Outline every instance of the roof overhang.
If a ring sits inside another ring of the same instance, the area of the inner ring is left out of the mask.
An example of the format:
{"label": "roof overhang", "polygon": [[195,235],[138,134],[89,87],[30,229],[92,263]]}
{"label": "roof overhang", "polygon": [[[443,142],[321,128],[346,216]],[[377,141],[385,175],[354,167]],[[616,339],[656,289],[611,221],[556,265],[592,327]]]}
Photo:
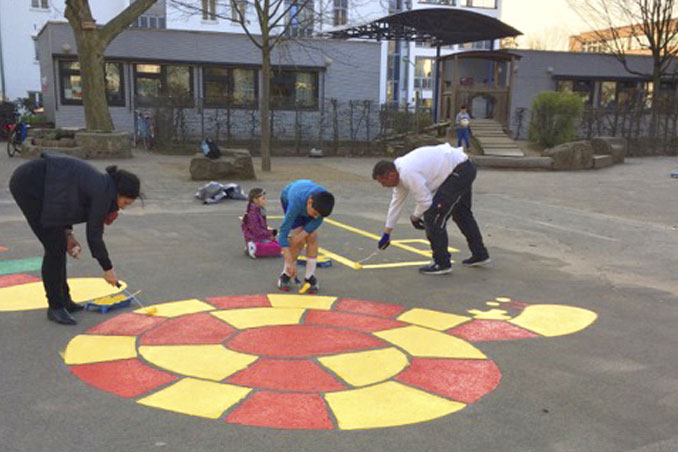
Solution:
{"label": "roof overhang", "polygon": [[521,35],[521,32],[495,18],[463,9],[449,8],[425,8],[414,10],[406,11],[383,17],[361,25],[352,26],[334,30],[326,33],[332,37],[341,39],[358,38],[380,40],[402,40],[422,42],[429,42],[433,45],[447,45],[478,41],[491,40]]}

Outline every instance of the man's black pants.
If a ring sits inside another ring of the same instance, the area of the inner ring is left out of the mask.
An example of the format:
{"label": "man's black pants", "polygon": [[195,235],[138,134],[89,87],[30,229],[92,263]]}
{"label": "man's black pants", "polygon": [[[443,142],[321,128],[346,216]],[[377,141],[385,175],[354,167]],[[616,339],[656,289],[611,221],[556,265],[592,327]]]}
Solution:
{"label": "man's black pants", "polygon": [[27,220],[31,228],[44,247],[44,256],[42,264],[42,278],[48,302],[50,308],[64,308],[66,303],[71,298],[67,282],[66,264],[67,240],[64,227],[42,227],[40,220],[44,195],[45,160],[35,160],[21,166],[15,171],[10,180],[10,191]]}
{"label": "man's black pants", "polygon": [[430,243],[435,263],[443,267],[448,267],[450,263],[450,254],[448,250],[448,236],[446,226],[450,215],[466,239],[473,256],[488,256],[479,228],[471,210],[472,197],[471,192],[472,184],[476,176],[476,168],[473,162],[469,160],[458,165],[438,189],[433,198],[431,207],[424,214],[424,220],[427,238]]}

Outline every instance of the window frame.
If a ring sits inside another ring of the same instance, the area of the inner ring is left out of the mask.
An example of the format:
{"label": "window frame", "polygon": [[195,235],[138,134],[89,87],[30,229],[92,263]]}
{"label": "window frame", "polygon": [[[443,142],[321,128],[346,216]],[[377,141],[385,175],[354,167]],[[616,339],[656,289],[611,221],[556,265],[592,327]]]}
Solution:
{"label": "window frame", "polygon": [[[556,79],[556,92],[570,92],[576,94],[580,96],[584,93],[588,93],[588,99],[584,101],[588,106],[593,106],[594,97],[595,89],[596,89],[594,80],[586,79],[566,78],[561,79]],[[560,88],[566,83],[570,83],[572,87],[571,90],[566,90]],[[588,90],[576,89],[578,83],[580,88],[582,83],[588,85]]]}
{"label": "window frame", "polygon": [[[320,70],[311,68],[297,68],[284,67],[280,68],[273,68],[272,75],[270,82],[271,105],[271,109],[278,111],[318,111],[320,106]],[[311,106],[298,106],[296,99],[297,90],[296,89],[296,75],[293,83],[294,93],[294,100],[290,100],[280,101],[274,94],[276,78],[281,76],[285,73],[292,73],[296,74],[301,73],[309,73],[313,75],[313,94],[314,104]]]}
{"label": "window frame", "polygon": [[[202,88],[204,104],[205,108],[212,108],[217,109],[221,108],[242,109],[247,109],[258,108],[259,102],[259,71],[256,67],[246,66],[220,65],[219,64],[207,65],[202,67]],[[234,70],[243,70],[252,72],[254,92],[254,99],[249,103],[236,102],[234,99],[235,87]],[[213,102],[204,94],[208,91],[206,84],[210,82],[216,82],[220,80],[225,81],[227,92],[227,101],[218,100]],[[224,77],[219,77],[211,75],[207,75],[207,70],[215,68],[225,69],[228,74]]]}
{"label": "window frame", "polygon": [[37,10],[46,11],[50,9],[49,0],[31,0],[31,9]]}
{"label": "window frame", "polygon": [[217,21],[216,10],[216,4],[217,4],[216,0],[202,0],[202,21],[215,22]]}
{"label": "window frame", "polygon": [[[82,82],[81,69],[65,69],[66,64],[78,63],[78,60],[68,59],[62,59],[58,61],[59,89],[60,100],[61,105],[74,105],[79,106],[83,105],[83,99],[67,99],[65,95],[65,83],[64,85],[65,76],[77,75],[81,77],[81,84]],[[120,93],[118,98],[111,98],[108,89],[106,91],[107,105],[117,107],[126,107],[125,77],[124,66],[122,62],[118,61],[104,61],[104,86],[107,88],[106,74],[106,65],[117,65],[120,78]]]}
{"label": "window frame", "polygon": [[348,6],[349,0],[333,0],[333,26],[342,26],[348,24]]}
{"label": "window frame", "polygon": [[[188,68],[189,74],[189,91],[185,102],[179,102],[176,106],[191,108],[195,105],[194,66],[189,64],[172,64],[152,62],[132,62],[133,92],[135,101],[135,105],[143,107],[151,107],[161,104],[163,99],[172,99],[168,92],[168,80],[167,67],[184,67]],[[159,93],[159,97],[154,98],[138,96],[138,82],[139,78],[156,79],[160,80]],[[137,70],[139,65],[159,66],[160,70],[158,73],[140,72]]]}

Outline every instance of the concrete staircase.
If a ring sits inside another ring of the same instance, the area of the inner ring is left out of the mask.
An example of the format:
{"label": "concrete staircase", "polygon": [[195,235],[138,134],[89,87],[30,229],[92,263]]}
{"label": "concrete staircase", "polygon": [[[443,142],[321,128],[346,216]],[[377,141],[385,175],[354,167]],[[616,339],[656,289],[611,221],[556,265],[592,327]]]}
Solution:
{"label": "concrete staircase", "polygon": [[524,157],[524,153],[510,137],[504,132],[501,124],[491,119],[475,119],[471,121],[471,127],[473,135],[479,142],[483,150],[484,155],[502,157]]}

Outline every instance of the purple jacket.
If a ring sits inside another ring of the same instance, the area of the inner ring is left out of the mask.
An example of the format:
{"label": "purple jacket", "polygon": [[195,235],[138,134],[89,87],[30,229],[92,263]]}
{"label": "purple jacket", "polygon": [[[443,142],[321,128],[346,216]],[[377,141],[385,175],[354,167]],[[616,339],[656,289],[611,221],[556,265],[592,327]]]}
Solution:
{"label": "purple jacket", "polygon": [[268,230],[265,210],[258,206],[252,203],[248,203],[247,211],[243,218],[241,228],[246,242],[252,241],[256,242],[259,241],[272,240],[273,236],[272,231]]}

